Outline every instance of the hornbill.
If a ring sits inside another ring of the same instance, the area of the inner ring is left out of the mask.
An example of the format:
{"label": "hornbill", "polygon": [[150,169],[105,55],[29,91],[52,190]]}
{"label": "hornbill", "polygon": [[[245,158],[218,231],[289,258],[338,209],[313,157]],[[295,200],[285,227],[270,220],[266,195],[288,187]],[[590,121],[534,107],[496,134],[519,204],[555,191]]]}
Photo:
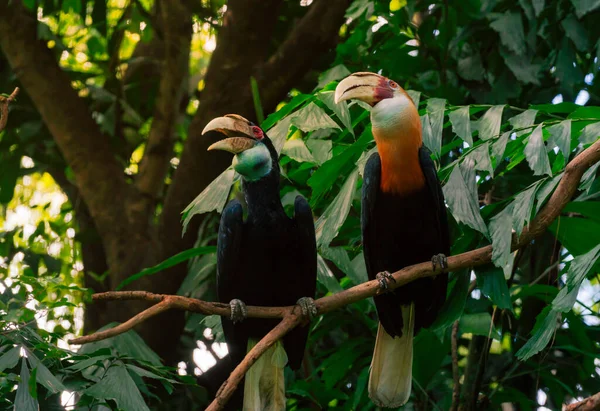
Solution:
{"label": "hornbill", "polygon": [[[379,279],[381,291],[386,291],[393,278],[389,273],[410,265],[431,259],[434,269],[438,265],[447,268],[446,256],[450,250],[449,229],[442,190],[429,152],[422,144],[421,122],[417,109],[408,94],[395,82],[377,74],[366,72],[357,72],[343,79],[335,90],[335,103],[351,99],[361,100],[372,106],[371,115],[372,130],[378,152],[371,155],[366,164],[363,178],[361,226],[365,260],[369,279]],[[433,278],[420,279],[389,292],[384,292],[374,297],[379,319],[379,323],[368,386],[370,399],[377,405],[384,407],[397,407],[406,403],[410,396],[412,375],[413,337],[420,328],[431,326],[446,297],[447,275],[439,275]]]}
{"label": "hornbill", "polygon": [[[244,221],[242,205],[236,200],[230,201],[222,213],[217,240],[217,291],[219,301],[231,304],[231,318],[222,317],[222,324],[228,348],[234,364],[241,362],[248,351],[278,323],[277,319],[246,318],[246,304],[260,306],[286,306],[299,304],[305,316],[312,317],[317,313],[313,298],[316,290],[317,265],[315,231],[311,209],[307,201],[299,195],[295,200],[295,214],[292,219],[287,216],[282,205],[279,192],[280,172],[278,156],[273,144],[260,127],[240,116],[232,114],[210,120],[202,134],[215,129],[229,137],[212,144],[207,150],[225,150],[234,154],[233,167],[242,177],[242,187],[247,207],[247,216]],[[306,324],[291,331],[260,358],[245,375],[243,410],[285,410],[284,368],[287,362],[293,369],[300,368],[309,331]]]}

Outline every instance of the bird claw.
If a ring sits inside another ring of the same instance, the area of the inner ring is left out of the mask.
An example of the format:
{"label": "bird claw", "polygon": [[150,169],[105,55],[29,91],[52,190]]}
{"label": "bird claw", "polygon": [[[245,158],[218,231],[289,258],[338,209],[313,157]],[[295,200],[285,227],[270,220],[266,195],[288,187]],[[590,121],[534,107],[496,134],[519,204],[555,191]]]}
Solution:
{"label": "bird claw", "polygon": [[300,307],[302,311],[303,316],[311,320],[317,315],[317,308],[314,299],[309,297],[303,297],[298,299],[297,303]]}
{"label": "bird claw", "polygon": [[379,287],[382,292],[387,292],[389,289],[389,284],[392,282],[396,283],[396,281],[392,274],[387,271],[384,271],[377,274],[376,278],[379,282]]}
{"label": "bird claw", "polygon": [[235,323],[243,321],[247,316],[247,311],[246,304],[242,301],[238,299],[232,299],[229,304],[230,304],[231,313],[230,317],[231,321],[235,324]]}
{"label": "bird claw", "polygon": [[435,271],[437,267],[437,266],[441,267],[443,273],[448,267],[447,257],[443,254],[439,253],[441,254],[434,255],[431,260],[433,268],[433,271]]}

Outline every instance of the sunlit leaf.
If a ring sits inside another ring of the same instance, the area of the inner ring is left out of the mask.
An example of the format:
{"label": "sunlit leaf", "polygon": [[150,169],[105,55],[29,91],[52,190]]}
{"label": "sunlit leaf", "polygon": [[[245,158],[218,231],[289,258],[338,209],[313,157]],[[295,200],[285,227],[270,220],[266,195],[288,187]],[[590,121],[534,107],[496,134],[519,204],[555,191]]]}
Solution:
{"label": "sunlit leaf", "polygon": [[513,203],[512,218],[512,225],[518,236],[520,236],[524,225],[529,223],[534,203],[535,194],[540,184],[537,182],[527,189],[519,193],[515,198]]}
{"label": "sunlit leaf", "polygon": [[351,206],[352,201],[356,188],[356,184],[358,177],[358,169],[355,169],[346,180],[339,193],[319,218],[315,224],[315,232],[318,246],[327,246],[337,235],[340,228],[346,219]]}
{"label": "sunlit leaf", "polygon": [[490,108],[483,116],[479,121],[473,124],[474,126],[475,124],[479,133],[479,138],[483,140],[487,140],[498,135],[500,130],[503,108],[504,110],[504,105],[498,105]]}
{"label": "sunlit leaf", "polygon": [[594,143],[600,136],[600,122],[590,124],[583,128],[579,137],[580,144],[586,145]]}
{"label": "sunlit leaf", "polygon": [[552,144],[558,146],[562,153],[564,157],[568,160],[570,154],[571,148],[570,149],[571,141],[571,120],[565,120],[558,124],[548,127],[547,130],[550,134],[548,141],[548,145]]}
{"label": "sunlit leaf", "polygon": [[471,146],[473,146],[473,141],[472,137],[470,117],[469,110],[469,106],[465,106],[456,110],[448,112],[448,115],[452,125],[452,131],[456,134],[467,143]]}
{"label": "sunlit leaf", "polygon": [[[260,123],[263,130],[268,131],[277,123],[289,114],[295,109],[308,100],[314,99],[311,94],[300,94],[295,96],[286,104],[278,110],[267,117],[264,122]],[[269,138],[274,139],[270,132],[269,133]]]}
{"label": "sunlit leaf", "polygon": [[454,218],[459,222],[461,222],[482,233],[488,236],[488,231],[479,210],[479,205],[473,198],[469,191],[459,168],[455,167],[451,174],[447,184],[443,187],[444,196]]}
{"label": "sunlit leaf", "polygon": [[501,212],[492,218],[489,225],[493,248],[492,255],[492,261],[496,267],[500,268],[504,271],[505,275],[509,273],[512,266],[511,246],[512,236],[512,222],[513,204],[510,204]]}
{"label": "sunlit leaf", "polygon": [[235,171],[230,167],[222,173],[209,185],[187,206],[183,212],[183,231],[182,235],[185,234],[188,225],[194,215],[210,212],[215,210],[220,213],[223,209],[227,200],[235,175]]}
{"label": "sunlit leaf", "polygon": [[536,197],[536,202],[537,202],[535,211],[536,215],[544,204],[546,200],[549,196],[554,190],[562,178],[563,173],[561,173],[551,178],[547,178],[543,184],[542,184],[537,192]]}
{"label": "sunlit leaf", "polygon": [[351,73],[343,64],[339,64],[324,72],[320,74],[318,84],[316,88],[321,89],[322,88],[331,82],[342,79],[351,74]]}
{"label": "sunlit leaf", "polygon": [[273,127],[268,131],[268,135],[272,142],[277,152],[280,153],[284,145],[287,140],[292,119],[293,116],[288,116],[280,121]]}
{"label": "sunlit leaf", "polygon": [[299,162],[316,162],[316,161],[311,153],[308,149],[305,143],[302,139],[294,139],[290,140],[287,140],[283,146],[282,153],[295,160]]}
{"label": "sunlit leaf", "polygon": [[[528,109],[522,113],[509,119],[509,122],[512,126],[514,130],[528,127],[534,124],[535,120],[538,110]],[[515,131],[518,136],[527,133],[531,129],[525,129],[527,130]]]}
{"label": "sunlit leaf", "polygon": [[410,90],[406,90],[406,92],[409,96],[417,108],[418,109],[420,101],[421,93],[420,91]]}
{"label": "sunlit leaf", "polygon": [[487,171],[493,178],[493,170],[490,156],[489,152],[489,148],[490,144],[487,142],[478,146],[473,150],[465,157],[473,161],[474,163],[474,169],[478,170]]}
{"label": "sunlit leaf", "polygon": [[531,134],[528,142],[524,150],[525,156],[530,167],[534,171],[534,175],[541,175],[546,174],[551,176],[552,174],[548,157],[544,143],[542,133],[542,125],[539,125]]}
{"label": "sunlit leaf", "polygon": [[329,128],[340,129],[337,123],[329,117],[325,111],[314,103],[311,102],[293,115],[291,119],[291,124],[297,127],[301,130],[305,132]]}
{"label": "sunlit leaf", "polygon": [[321,165],[332,158],[332,148],[333,144],[331,140],[327,140],[309,139],[306,143],[306,145],[311,152],[315,162],[320,165]]}
{"label": "sunlit leaf", "polygon": [[21,364],[21,368],[20,377],[21,381],[18,385],[14,405],[14,411],[39,411],[39,405],[37,400],[33,398],[29,391],[28,383],[30,378],[30,373],[28,367],[27,367],[25,358],[23,358]]}
{"label": "sunlit leaf", "polygon": [[498,165],[501,158],[504,154],[508,140],[512,132],[509,131],[502,134],[492,145],[492,154],[496,159]]}
{"label": "sunlit leaf", "polygon": [[340,103],[336,104],[334,100],[334,91],[328,92],[322,92],[317,94],[318,98],[331,110],[335,113],[347,130],[354,136],[354,132],[352,124],[351,117],[349,112],[347,103],[345,101]]}

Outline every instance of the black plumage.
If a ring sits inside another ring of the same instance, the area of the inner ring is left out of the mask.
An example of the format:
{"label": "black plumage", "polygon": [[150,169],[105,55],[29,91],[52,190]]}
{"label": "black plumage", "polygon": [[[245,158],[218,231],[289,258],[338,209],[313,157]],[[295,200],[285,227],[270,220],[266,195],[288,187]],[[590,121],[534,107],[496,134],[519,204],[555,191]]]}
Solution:
{"label": "black plumage", "polygon": [[[362,229],[364,252],[369,279],[375,279],[377,274],[384,271],[394,272],[407,266],[429,260],[435,255],[441,253],[449,256],[450,244],[446,211],[441,187],[429,152],[424,146],[419,149],[419,162],[425,177],[425,187],[409,194],[384,193],[380,188],[381,174],[381,161],[378,153],[374,153],[369,159],[365,167],[362,200]],[[387,333],[393,337],[402,335],[403,321],[400,306],[415,302],[415,334],[421,328],[432,324],[445,300],[447,287],[447,274],[442,274],[435,277],[420,279],[374,298],[380,321]]]}

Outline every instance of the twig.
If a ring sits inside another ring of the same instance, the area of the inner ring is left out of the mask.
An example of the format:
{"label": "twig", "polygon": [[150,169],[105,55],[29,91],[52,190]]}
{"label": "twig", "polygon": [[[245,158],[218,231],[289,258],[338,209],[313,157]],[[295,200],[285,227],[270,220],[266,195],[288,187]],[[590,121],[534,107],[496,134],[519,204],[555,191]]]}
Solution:
{"label": "twig", "polygon": [[453,386],[452,403],[450,411],[454,411],[458,410],[459,403],[460,397],[460,379],[458,363],[458,336],[459,320],[456,320],[453,324],[452,328],[451,341],[451,345],[452,367],[454,384]]}
{"label": "twig", "polygon": [[599,392],[579,402],[567,405],[564,409],[564,411],[595,411],[600,410],[600,392]]}
{"label": "twig", "polygon": [[19,92],[19,88],[17,86],[8,98],[0,95],[0,132],[2,132],[7,125],[8,117],[8,110],[9,104],[13,102],[16,98]]}
{"label": "twig", "polygon": [[[511,250],[519,249],[544,232],[551,222],[558,217],[561,211],[576,191],[580,180],[585,171],[600,160],[600,139],[572,160],[566,167],[563,177],[547,203],[529,225],[525,227],[520,237],[513,236]],[[283,317],[283,321],[270,332],[251,350],[225,383],[208,409],[214,411],[221,410],[228,400],[247,370],[268,347],[300,323],[299,314],[295,314],[292,307],[248,307],[248,317],[275,318]],[[111,292],[93,295],[95,300],[124,300],[133,299],[160,302],[156,306],[144,311],[125,323],[110,330],[114,336],[126,331],[151,316],[171,308],[193,310],[207,314],[230,315],[230,309],[226,304],[212,303],[177,296],[153,294],[141,291]],[[380,290],[378,280],[371,280],[339,293],[318,299],[316,303],[318,314],[322,314],[377,294]],[[484,247],[457,255],[449,257],[447,271],[454,271],[464,268],[477,266],[491,262],[492,245]],[[389,285],[392,289],[402,286],[417,279],[441,274],[441,268],[433,269],[430,261],[406,267],[392,274],[396,282]],[[79,344],[107,338],[106,331],[70,341]]]}

